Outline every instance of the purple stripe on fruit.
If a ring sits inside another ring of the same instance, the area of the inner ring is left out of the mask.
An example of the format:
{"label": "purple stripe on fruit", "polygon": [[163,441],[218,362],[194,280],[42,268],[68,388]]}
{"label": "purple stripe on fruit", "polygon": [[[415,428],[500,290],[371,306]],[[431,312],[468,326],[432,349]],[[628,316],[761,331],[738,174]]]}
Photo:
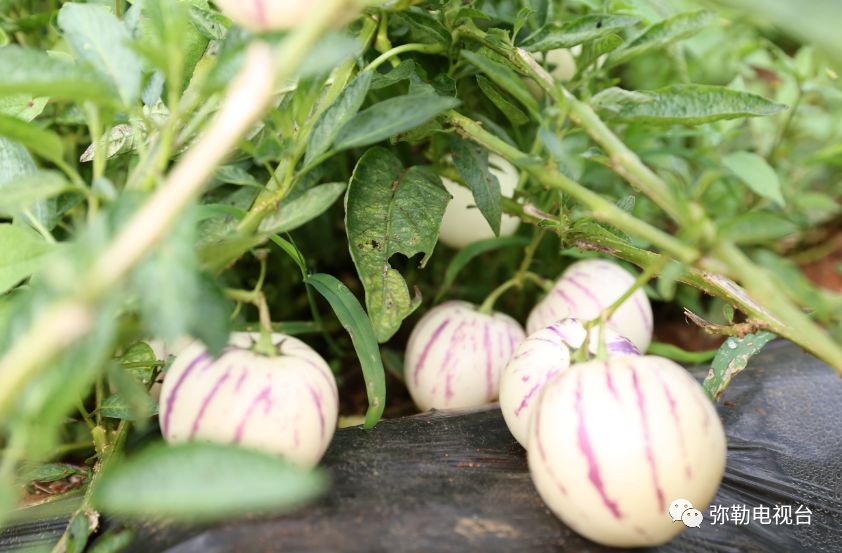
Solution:
{"label": "purple stripe on fruit", "polygon": [[614,518],[619,519],[624,518],[616,501],[610,498],[607,494],[604,483],[600,474],[599,463],[595,455],[587,429],[582,402],[582,389],[581,376],[579,376],[575,393],[575,408],[578,418],[577,437],[577,441],[579,448],[585,459],[588,466],[588,479],[599,495],[604,505],[611,513]]}

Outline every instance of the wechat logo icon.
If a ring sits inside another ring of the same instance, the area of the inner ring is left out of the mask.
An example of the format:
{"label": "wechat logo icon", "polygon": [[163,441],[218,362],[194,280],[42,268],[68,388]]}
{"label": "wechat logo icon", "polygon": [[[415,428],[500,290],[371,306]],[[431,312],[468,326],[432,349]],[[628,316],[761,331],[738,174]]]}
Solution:
{"label": "wechat logo icon", "polygon": [[695,509],[689,500],[679,498],[673,501],[670,505],[668,511],[673,522],[681,521],[685,526],[690,527],[697,528],[701,526],[703,519],[703,515],[699,510]]}

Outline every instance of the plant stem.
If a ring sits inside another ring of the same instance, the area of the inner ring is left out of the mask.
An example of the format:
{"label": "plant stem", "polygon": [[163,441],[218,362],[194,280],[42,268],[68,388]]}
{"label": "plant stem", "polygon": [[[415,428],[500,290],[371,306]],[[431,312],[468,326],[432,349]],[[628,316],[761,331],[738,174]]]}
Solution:
{"label": "plant stem", "polygon": [[275,53],[266,43],[256,42],[248,49],[243,68],[231,87],[221,109],[210,128],[177,163],[164,183],[127,223],[120,232],[98,257],[81,281],[88,285],[82,297],[60,300],[45,308],[29,329],[0,359],[0,420],[5,417],[23,387],[46,364],[90,331],[97,305],[105,295],[119,285],[140,260],[164,237],[181,214],[199,194],[217,166],[245,133],[258,121],[270,104],[275,83],[291,77],[326,29],[332,25],[336,15],[347,7],[347,0],[324,0],[319,10],[313,10],[311,17],[285,39]]}
{"label": "plant stem", "polygon": [[408,52],[416,52],[430,54],[438,54],[444,52],[444,47],[440,44],[408,43],[393,48],[383,53],[365,67],[364,71],[374,71],[382,64],[395,56]]}
{"label": "plant stem", "polygon": [[585,323],[585,328],[589,330],[597,325],[606,323],[613,315],[619,307],[623,304],[639,289],[660,273],[670,260],[668,257],[661,256],[653,263],[646,267],[642,273],[636,278],[634,282],[621,296],[605,309],[595,318]]}
{"label": "plant stem", "polygon": [[[93,534],[98,528],[100,514],[93,509],[91,499],[99,478],[103,471],[107,469],[122,450],[125,443],[130,425],[129,421],[121,421],[118,426],[113,439],[101,453],[100,458],[94,466],[84,495],[81,504],[70,518],[71,524],[76,516],[85,516],[89,518],[89,535]],[[65,553],[68,538],[69,540],[70,524],[52,550],[52,553]]]}
{"label": "plant stem", "polygon": [[[499,286],[489,294],[479,309],[479,313],[490,314],[493,310],[494,305],[501,295],[511,288],[522,288],[524,280],[527,280],[527,274],[535,253],[545,233],[543,229],[536,231],[531,241],[524,250],[524,257],[516,274],[511,278]],[[533,278],[538,276],[529,273]],[[528,279],[535,281],[532,277]],[[543,287],[544,283],[539,283]]]}
{"label": "plant stem", "polygon": [[659,342],[652,342],[649,347],[648,352],[651,355],[655,355],[668,358],[682,363],[699,364],[709,363],[715,357],[718,350],[716,349],[698,352],[688,351],[680,348],[671,344]]}
{"label": "plant stem", "polygon": [[[765,270],[759,267],[736,246],[729,242],[722,242],[713,250],[715,256],[735,269],[749,294],[755,298],[763,298],[764,304],[778,320],[783,321],[790,335],[797,334],[799,340],[792,339],[828,363],[842,375],[842,350],[825,330],[808,317],[781,292],[779,287]],[[765,322],[769,319],[764,317],[757,318]],[[770,330],[777,333],[770,325]]]}
{"label": "plant stem", "polygon": [[451,110],[444,117],[460,135],[476,142],[527,171],[538,181],[545,186],[558,189],[590,208],[594,218],[612,225],[621,230],[653,244],[682,262],[690,264],[696,261],[701,255],[697,250],[668,234],[636,218],[616,205],[562,174],[552,165],[536,165],[527,155],[483,129],[480,124]]}

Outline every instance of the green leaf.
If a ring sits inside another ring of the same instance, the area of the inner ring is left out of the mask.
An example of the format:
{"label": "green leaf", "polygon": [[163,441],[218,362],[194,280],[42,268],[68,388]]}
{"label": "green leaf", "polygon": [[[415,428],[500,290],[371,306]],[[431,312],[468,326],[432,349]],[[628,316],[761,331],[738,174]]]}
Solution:
{"label": "green leaf", "polygon": [[787,109],[787,106],[776,103],[761,96],[717,86],[703,85],[674,85],[660,89],[651,91],[628,91],[617,88],[609,88],[594,96],[591,103],[605,118],[623,122],[643,122],[659,125],[668,125],[679,124],[692,126],[722,120],[773,115]]}
{"label": "green leaf", "polygon": [[450,45],[451,39],[451,35],[447,28],[429,11],[412,5],[412,7],[403,11],[394,12],[397,17],[408,24],[410,31],[410,41],[414,41],[428,43],[439,43],[445,45]]}
{"label": "green leaf", "polygon": [[64,33],[64,37],[69,43],[77,58],[88,63],[111,82],[118,91],[124,104],[129,105],[137,101],[140,93],[142,70],[140,60],[129,46],[130,36],[123,23],[105,7],[91,4],[65,3],[59,12],[58,22]]}
{"label": "green leaf", "polygon": [[637,23],[638,19],[634,17],[623,15],[612,15],[590,14],[562,24],[553,24],[545,26],[526,39],[520,46],[531,52],[544,52],[560,48],[568,48],[606,36]]}
{"label": "green leaf", "polygon": [[530,242],[530,238],[523,236],[511,236],[507,237],[501,237],[478,241],[470,244],[456,253],[450,261],[446,270],[442,284],[433,303],[438,303],[443,296],[450,288],[463,268],[472,260],[476,257],[484,253],[506,247],[517,246],[525,246]]}
{"label": "green leaf", "polygon": [[581,73],[585,69],[597,61],[602,55],[607,54],[617,49],[623,44],[623,40],[621,36],[617,34],[609,34],[586,45],[581,54],[576,60],[577,72]]}
{"label": "green leaf", "polygon": [[723,165],[727,168],[754,192],[760,196],[771,200],[783,207],[786,203],[781,192],[781,184],[775,171],[763,157],[750,152],[741,151],[726,155],[722,160]]}
{"label": "green leaf", "polygon": [[31,209],[38,202],[75,189],[66,180],[62,174],[54,171],[38,171],[37,173],[24,175],[19,178],[0,186],[0,216],[13,217],[24,210]]}
{"label": "green leaf", "polygon": [[273,456],[244,448],[205,443],[187,443],[173,446],[158,444],[150,447],[103,472],[93,493],[92,499],[97,508],[119,516],[132,516],[146,519],[163,517],[185,521],[201,521],[224,520],[248,514],[276,512],[296,507],[320,494],[327,485],[321,473],[305,471]]}
{"label": "green leaf", "polygon": [[787,219],[778,215],[763,211],[751,211],[726,220],[719,224],[721,236],[738,244],[751,245],[772,242],[797,233],[800,229],[798,225]]}
{"label": "green leaf", "polygon": [[104,399],[100,408],[100,413],[103,417],[122,420],[138,421],[147,419],[158,414],[158,404],[150,397],[146,394],[136,397],[146,397],[142,404],[136,401],[128,401],[119,394],[114,394]]}
{"label": "green leaf", "polygon": [[518,100],[530,113],[535,114],[540,112],[538,104],[526,86],[523,79],[511,68],[490,58],[471,51],[463,50],[461,55],[484,73],[498,86]]}
{"label": "green leaf", "polygon": [[142,262],[133,275],[133,280],[140,302],[141,312],[145,327],[149,334],[168,341],[177,339],[187,333],[194,315],[194,308],[203,301],[198,291],[198,264],[194,247],[195,239],[195,229],[188,217],[177,224],[163,242]]}
{"label": "green leaf", "polygon": [[608,68],[624,63],[633,58],[663,47],[676,41],[692,36],[711,24],[715,19],[715,15],[712,11],[701,10],[697,11],[682,13],[654,24],[649,27],[620,50],[617,51],[607,59],[604,67]]}
{"label": "green leaf", "polygon": [[462,179],[469,187],[473,195],[477,207],[486,219],[495,235],[499,236],[502,215],[500,182],[489,170],[488,161],[488,152],[477,144],[454,137],[451,141],[451,147],[454,164]]}
{"label": "green leaf", "polygon": [[113,104],[116,91],[106,79],[84,67],[72,63],[37,50],[25,49],[15,45],[0,48],[0,73],[3,77],[0,81],[0,95],[22,93],[38,96],[46,96],[56,99],[66,99],[80,101],[90,100],[100,104]]}
{"label": "green leaf", "polygon": [[306,261],[302,253],[289,241],[280,236],[276,235],[271,237],[271,240],[289,256],[296,264],[300,270],[303,276],[306,276],[308,272]]}
{"label": "green leaf", "polygon": [[742,338],[729,337],[720,348],[714,359],[710,370],[703,384],[705,391],[713,401],[718,401],[734,377],[745,368],[751,358],[756,354],[769,342],[775,338],[774,334],[764,331],[753,334],[749,334]]}
{"label": "green leaf", "polygon": [[350,83],[343,90],[333,103],[323,112],[314,126],[309,139],[304,162],[305,166],[325,153],[330,147],[342,128],[358,113],[365,99],[372,81],[373,72],[365,71],[359,75]]}
{"label": "green leaf", "polygon": [[79,468],[73,465],[65,463],[46,463],[32,468],[28,470],[22,475],[21,480],[25,483],[35,482],[48,483],[64,479],[74,475],[82,473]]}
{"label": "green leaf", "polygon": [[28,94],[16,94],[9,96],[0,96],[0,114],[9,115],[28,122],[33,120],[42,113],[48,102],[48,98],[44,97],[38,98],[34,98]]}
{"label": "green leaf", "polygon": [[105,135],[98,141],[89,145],[80,157],[79,161],[84,163],[93,161],[96,154],[97,147],[100,148],[105,159],[110,159],[121,154],[134,151],[144,138],[143,125],[139,125],[139,129],[127,124],[120,124],[115,126]]}
{"label": "green leaf", "polygon": [[43,129],[33,124],[14,117],[0,114],[0,136],[4,136],[23,145],[36,154],[54,163],[61,163],[63,158],[63,144],[61,139],[57,134]]}
{"label": "green leaf", "polygon": [[419,253],[426,254],[421,261],[422,268],[434,248],[443,214],[450,197],[442,185],[439,177],[426,168],[417,166],[405,170],[399,159],[386,149],[374,147],[365,153],[356,166],[345,198],[347,236],[352,257],[366,292],[366,305],[379,342],[386,342],[398,329],[402,321],[418,307],[421,298],[411,299],[407,285],[400,273],[390,266],[389,261],[398,252],[410,258]]}
{"label": "green leaf", "polygon": [[348,122],[337,135],[333,150],[336,152],[351,148],[367,146],[416,128],[459,104],[457,99],[444,97],[432,94],[414,94],[390,98],[374,105],[359,113]]}
{"label": "green leaf", "polygon": [[144,342],[137,342],[129,347],[120,358],[120,362],[124,369],[128,372],[144,386],[150,385],[154,368],[159,361],[154,351],[150,345]]}
{"label": "green leaf", "polygon": [[40,267],[45,255],[53,249],[40,235],[24,226],[8,224],[0,224],[0,294],[4,293],[36,271]]}
{"label": "green leaf", "polygon": [[354,295],[342,282],[328,274],[314,274],[304,281],[317,290],[329,302],[337,317],[352,339],[364,376],[369,405],[366,415],[365,428],[372,428],[380,419],[385,408],[386,392],[385,375],[377,340],[370,320]]}
{"label": "green leaf", "polygon": [[322,214],[342,195],[346,188],[346,184],[341,182],[335,182],[316,186],[295,197],[282,202],[278,209],[263,220],[259,228],[261,233],[270,234],[278,234],[291,231],[301,226]]}
{"label": "green leaf", "polygon": [[511,122],[513,126],[519,126],[529,122],[529,117],[517,106],[512,102],[488,79],[481,75],[477,75],[477,83],[482,91],[506,117]]}

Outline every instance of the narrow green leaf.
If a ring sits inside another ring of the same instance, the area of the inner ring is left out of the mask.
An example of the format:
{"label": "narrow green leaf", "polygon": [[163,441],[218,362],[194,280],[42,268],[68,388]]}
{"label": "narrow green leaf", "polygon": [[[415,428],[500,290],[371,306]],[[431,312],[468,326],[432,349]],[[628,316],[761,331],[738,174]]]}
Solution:
{"label": "narrow green leaf", "polygon": [[302,253],[298,250],[294,244],[280,236],[276,235],[271,237],[271,240],[287,254],[298,266],[303,276],[306,276],[308,271],[305,258]]}
{"label": "narrow green leaf", "polygon": [[470,244],[456,253],[450,261],[446,270],[442,284],[433,303],[438,303],[455,281],[460,272],[466,267],[468,263],[476,257],[484,253],[506,247],[519,246],[525,246],[530,242],[530,238],[523,236],[509,236],[478,241]]}
{"label": "narrow green leaf", "polygon": [[380,420],[385,406],[386,394],[385,375],[377,340],[370,320],[354,295],[344,284],[329,274],[314,274],[304,281],[317,290],[330,304],[340,322],[350,335],[359,359],[365,381],[369,404],[364,427],[371,428]]}
{"label": "narrow green leaf", "polygon": [[61,163],[63,156],[63,144],[61,139],[58,135],[15,117],[0,114],[0,136],[4,136],[23,145],[36,154],[55,163]]}
{"label": "narrow green leaf", "polygon": [[227,520],[231,517],[288,510],[314,498],[326,488],[326,481],[320,473],[306,471],[273,456],[244,448],[196,442],[169,446],[157,443],[103,472],[93,493],[92,499],[97,508],[119,516],[132,516],[146,519],[163,517],[187,521]]}
{"label": "narrow green leaf", "polygon": [[584,16],[562,24],[553,24],[543,27],[525,39],[520,46],[531,52],[543,52],[560,48],[568,48],[604,37],[637,23],[638,19],[634,17],[623,15],[614,15],[593,14]]}
{"label": "narrow green leaf", "polygon": [[488,79],[481,75],[477,75],[477,83],[482,91],[506,117],[511,122],[513,126],[519,126],[529,122],[529,117],[517,106],[512,102]]}
{"label": "narrow green leaf", "polygon": [[259,228],[261,233],[270,234],[278,234],[291,231],[305,224],[323,213],[342,195],[346,188],[346,184],[341,182],[335,182],[316,186],[289,200],[282,202],[278,209],[263,220]]}
{"label": "narrow green leaf", "polygon": [[106,7],[92,4],[65,3],[59,12],[58,22],[64,33],[64,37],[70,44],[77,58],[89,63],[112,83],[119,92],[124,104],[129,105],[137,101],[140,93],[142,70],[140,60],[129,46],[130,36],[122,21],[110,12]]}
{"label": "narrow green leaf", "polygon": [[722,120],[773,115],[787,109],[786,105],[779,104],[760,96],[723,87],[706,85],[674,85],[660,89],[651,91],[628,91],[617,88],[609,88],[594,96],[591,103],[605,118],[625,122],[643,122],[659,125],[668,125],[679,124],[692,126]]}
{"label": "narrow green leaf", "polygon": [[477,207],[485,218],[495,235],[499,236],[502,215],[500,182],[489,170],[487,150],[476,144],[454,137],[451,141],[451,149],[454,164],[463,180],[471,190]]}
{"label": "narrow green leaf", "polygon": [[0,216],[13,217],[24,210],[30,209],[38,202],[75,189],[66,180],[62,174],[54,171],[38,171],[37,173],[24,175],[0,187]]}
{"label": "narrow green leaf", "polygon": [[715,13],[705,10],[682,13],[654,24],[649,27],[625,46],[613,54],[606,60],[605,67],[611,67],[624,63],[633,58],[696,34],[714,21]]}
{"label": "narrow green leaf", "polygon": [[45,255],[53,249],[40,235],[25,226],[8,224],[0,224],[0,294],[4,293],[24,279],[28,277],[39,268]]}
{"label": "narrow green leaf", "polygon": [[432,94],[416,94],[390,98],[374,105],[359,113],[348,122],[337,135],[333,150],[337,152],[342,150],[370,145],[416,128],[459,104],[457,99],[444,97]]}
{"label": "narrow green leaf", "polygon": [[415,166],[406,170],[399,159],[386,149],[376,147],[367,151],[359,161],[354,171],[345,199],[347,236],[352,257],[366,292],[366,305],[379,342],[386,342],[398,329],[402,321],[418,307],[421,298],[411,299],[408,287],[401,274],[390,266],[389,261],[397,253],[410,257],[420,253],[426,254],[420,263],[423,267],[435,246],[442,217],[450,196],[444,188],[439,177],[426,167]]}
{"label": "narrow green leaf", "polygon": [[365,71],[359,75],[350,83],[343,90],[333,103],[323,112],[314,126],[309,139],[304,162],[305,166],[326,152],[330,147],[342,128],[358,113],[365,99],[372,81],[373,72]]}
{"label": "narrow green leaf", "polygon": [[780,181],[775,171],[763,157],[750,152],[740,151],[726,155],[722,160],[723,165],[732,172],[755,193],[763,197],[772,200],[782,207],[786,203],[782,195]]}
{"label": "narrow green leaf", "polygon": [[713,401],[718,401],[735,375],[744,370],[750,359],[756,354],[769,342],[776,337],[773,333],[762,331],[755,334],[749,334],[742,338],[729,337],[720,348],[714,359],[710,370],[703,384],[706,393]]}
{"label": "narrow green leaf", "polygon": [[104,77],[83,67],[34,49],[25,49],[15,45],[0,48],[0,94],[12,94],[21,93],[54,98],[81,101],[90,100],[100,104],[114,104],[116,91]]}
{"label": "narrow green leaf", "polygon": [[526,86],[523,79],[511,68],[487,57],[471,51],[463,50],[461,55],[484,73],[498,86],[518,100],[530,113],[535,114],[540,112],[538,104]]}

